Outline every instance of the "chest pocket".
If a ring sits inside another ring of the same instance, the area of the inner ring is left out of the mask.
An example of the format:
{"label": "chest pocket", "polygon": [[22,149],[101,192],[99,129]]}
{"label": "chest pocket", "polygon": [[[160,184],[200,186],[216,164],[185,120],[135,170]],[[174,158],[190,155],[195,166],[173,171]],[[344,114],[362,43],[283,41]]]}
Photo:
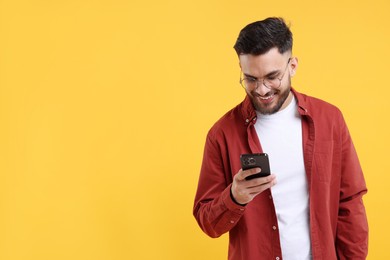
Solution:
{"label": "chest pocket", "polygon": [[333,165],[335,159],[334,157],[335,153],[334,141],[317,141],[316,146],[315,144],[314,159],[315,175],[312,177],[319,181],[324,182],[328,182],[332,179],[332,175]]}

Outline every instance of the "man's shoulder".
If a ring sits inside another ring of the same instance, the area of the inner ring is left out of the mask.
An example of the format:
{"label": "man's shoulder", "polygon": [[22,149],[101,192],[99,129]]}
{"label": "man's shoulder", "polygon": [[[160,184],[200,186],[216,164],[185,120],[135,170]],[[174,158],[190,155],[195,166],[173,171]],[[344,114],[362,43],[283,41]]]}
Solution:
{"label": "man's shoulder", "polygon": [[333,114],[341,114],[341,112],[339,108],[335,105],[328,102],[322,99],[316,97],[301,93],[295,92],[295,94],[298,100],[298,105],[304,109],[311,114],[315,115],[319,114],[323,115],[324,113],[332,115]]}
{"label": "man's shoulder", "polygon": [[209,131],[209,135],[215,135],[224,133],[232,131],[234,131],[239,127],[241,126],[245,128],[245,121],[244,117],[243,112],[245,109],[246,103],[245,105],[245,100],[240,103],[228,111],[217,120],[210,129]]}

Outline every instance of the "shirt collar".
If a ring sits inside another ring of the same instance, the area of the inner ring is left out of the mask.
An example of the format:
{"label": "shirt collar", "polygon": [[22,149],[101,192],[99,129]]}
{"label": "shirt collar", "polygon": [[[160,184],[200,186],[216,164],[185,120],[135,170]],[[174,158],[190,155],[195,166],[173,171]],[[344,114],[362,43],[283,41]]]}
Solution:
{"label": "shirt collar", "polygon": [[[255,123],[257,119],[256,111],[248,95],[247,94],[242,104],[242,108],[241,110],[245,125],[246,124],[247,125],[251,123]],[[295,97],[297,102],[298,107],[298,111],[302,116],[305,115],[309,115],[309,113],[307,109],[307,104],[306,100],[307,96],[296,91],[295,89],[291,88],[291,90]]]}

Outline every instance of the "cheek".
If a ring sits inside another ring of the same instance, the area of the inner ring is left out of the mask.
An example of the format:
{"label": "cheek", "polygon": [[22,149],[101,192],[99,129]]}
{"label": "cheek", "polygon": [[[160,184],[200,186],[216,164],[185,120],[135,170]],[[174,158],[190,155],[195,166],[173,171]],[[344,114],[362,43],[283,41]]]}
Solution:
{"label": "cheek", "polygon": [[284,81],[282,81],[281,87],[278,89],[282,92],[287,91],[289,91],[291,87],[291,79],[289,74]]}

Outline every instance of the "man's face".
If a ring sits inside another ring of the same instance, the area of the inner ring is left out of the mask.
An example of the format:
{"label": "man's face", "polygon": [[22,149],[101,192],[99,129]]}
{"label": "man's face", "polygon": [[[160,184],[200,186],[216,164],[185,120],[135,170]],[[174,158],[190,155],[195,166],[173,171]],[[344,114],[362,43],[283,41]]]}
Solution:
{"label": "man's face", "polygon": [[[239,56],[240,64],[243,75],[242,77],[252,80],[256,78],[259,82],[258,87],[246,88],[247,95],[249,96],[256,110],[263,114],[272,114],[285,108],[289,104],[292,99],[291,86],[291,76],[295,74],[295,70],[297,66],[297,59],[290,56],[291,52],[285,52],[284,54],[280,54],[276,47],[264,54],[260,55],[243,54]],[[267,84],[267,82],[275,82],[278,84]],[[262,83],[265,81],[267,87]]]}

